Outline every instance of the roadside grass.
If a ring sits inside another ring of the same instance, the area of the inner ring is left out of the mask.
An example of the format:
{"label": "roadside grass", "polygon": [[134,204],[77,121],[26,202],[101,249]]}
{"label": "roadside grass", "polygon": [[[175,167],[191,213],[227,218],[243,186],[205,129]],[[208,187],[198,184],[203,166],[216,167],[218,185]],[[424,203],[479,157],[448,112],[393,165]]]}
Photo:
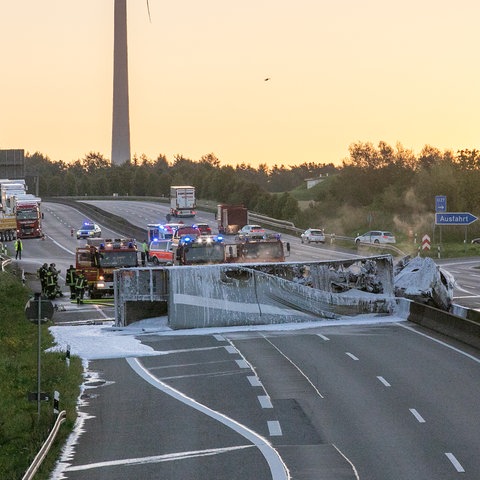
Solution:
{"label": "roadside grass", "polygon": [[24,307],[31,294],[22,283],[14,270],[7,272],[0,272],[0,469],[2,480],[17,480],[23,476],[47,437],[56,419],[53,409],[53,395],[55,390],[60,393],[60,410],[65,410],[67,414],[66,420],[62,425],[55,444],[36,475],[35,480],[47,480],[56,462],[62,447],[73,428],[76,418],[76,405],[83,377],[83,369],[80,357],[72,357],[68,366],[63,352],[47,353],[44,351],[54,345],[53,338],[48,330],[51,322],[41,325],[41,391],[49,394],[50,400],[41,402],[40,417],[37,413],[37,400],[29,401],[28,394],[37,391],[38,325],[26,319]]}

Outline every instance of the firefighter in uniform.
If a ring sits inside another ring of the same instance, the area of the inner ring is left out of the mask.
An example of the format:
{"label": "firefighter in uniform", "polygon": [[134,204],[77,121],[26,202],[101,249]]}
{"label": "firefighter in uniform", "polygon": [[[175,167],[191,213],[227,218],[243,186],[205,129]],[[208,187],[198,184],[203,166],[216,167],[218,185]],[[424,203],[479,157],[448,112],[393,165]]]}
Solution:
{"label": "firefighter in uniform", "polygon": [[75,286],[76,294],[76,298],[77,304],[83,304],[83,300],[86,286],[86,278],[82,269],[77,275],[76,278]]}
{"label": "firefighter in uniform", "polygon": [[55,293],[53,298],[57,297],[55,296],[63,297],[63,294],[59,286],[58,281],[58,277],[60,272],[61,271],[56,269],[55,263],[51,263],[49,269],[52,273],[54,280],[54,286],[55,284],[54,291]]}
{"label": "firefighter in uniform", "polygon": [[76,270],[74,266],[70,265],[66,272],[66,285],[69,286],[70,290],[70,299],[75,299],[76,297],[76,287],[75,289],[76,281]]}
{"label": "firefighter in uniform", "polygon": [[56,288],[56,282],[54,274],[51,268],[48,268],[46,274],[46,285],[45,290],[46,296],[50,299],[54,299],[56,296],[57,291]]}
{"label": "firefighter in uniform", "polygon": [[43,294],[46,294],[46,279],[48,270],[48,266],[45,262],[38,270],[38,276],[40,280],[41,284],[41,289]]}

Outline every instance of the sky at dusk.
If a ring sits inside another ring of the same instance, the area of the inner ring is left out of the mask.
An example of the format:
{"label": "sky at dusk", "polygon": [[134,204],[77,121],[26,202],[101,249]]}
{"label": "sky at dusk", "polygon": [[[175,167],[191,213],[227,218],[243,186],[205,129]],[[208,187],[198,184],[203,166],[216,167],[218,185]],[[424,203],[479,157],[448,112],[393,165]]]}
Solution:
{"label": "sky at dusk", "polygon": [[[479,0],[404,0],[400,3],[387,0],[242,0],[186,0],[176,1],[150,0],[151,23],[145,0],[127,0],[128,20],[131,152],[152,159],[163,153],[171,162],[177,154],[196,161],[203,155],[214,152],[221,164],[296,165],[307,162],[340,164],[348,155],[348,145],[358,141],[376,144],[382,140],[393,146],[398,142],[418,154],[424,145],[453,150],[480,148],[480,74],[478,26],[480,19]],[[1,66],[0,149],[21,148],[30,153],[40,152],[53,160],[75,161],[94,151],[109,159],[111,150],[112,75],[113,65],[113,0],[2,0],[0,23]]]}

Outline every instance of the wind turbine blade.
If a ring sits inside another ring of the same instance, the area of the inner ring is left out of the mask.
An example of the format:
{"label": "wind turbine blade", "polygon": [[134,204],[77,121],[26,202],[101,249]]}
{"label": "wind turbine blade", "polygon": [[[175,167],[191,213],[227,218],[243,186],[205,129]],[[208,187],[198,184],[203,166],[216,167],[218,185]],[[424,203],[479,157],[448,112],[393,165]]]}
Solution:
{"label": "wind turbine blade", "polygon": [[148,14],[150,23],[151,23],[151,17],[149,4],[149,0],[146,0]]}

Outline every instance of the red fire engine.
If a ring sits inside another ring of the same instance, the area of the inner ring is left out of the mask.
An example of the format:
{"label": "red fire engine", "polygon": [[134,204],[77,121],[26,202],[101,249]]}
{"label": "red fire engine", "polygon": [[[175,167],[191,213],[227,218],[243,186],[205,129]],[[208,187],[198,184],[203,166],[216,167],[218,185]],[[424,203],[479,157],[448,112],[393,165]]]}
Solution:
{"label": "red fire engine", "polygon": [[83,247],[76,248],[76,267],[77,271],[83,270],[87,281],[90,298],[100,298],[104,295],[113,295],[114,291],[113,280],[113,271],[118,268],[137,267],[138,263],[137,247],[134,239],[114,239],[92,238],[87,240],[87,244]]}

